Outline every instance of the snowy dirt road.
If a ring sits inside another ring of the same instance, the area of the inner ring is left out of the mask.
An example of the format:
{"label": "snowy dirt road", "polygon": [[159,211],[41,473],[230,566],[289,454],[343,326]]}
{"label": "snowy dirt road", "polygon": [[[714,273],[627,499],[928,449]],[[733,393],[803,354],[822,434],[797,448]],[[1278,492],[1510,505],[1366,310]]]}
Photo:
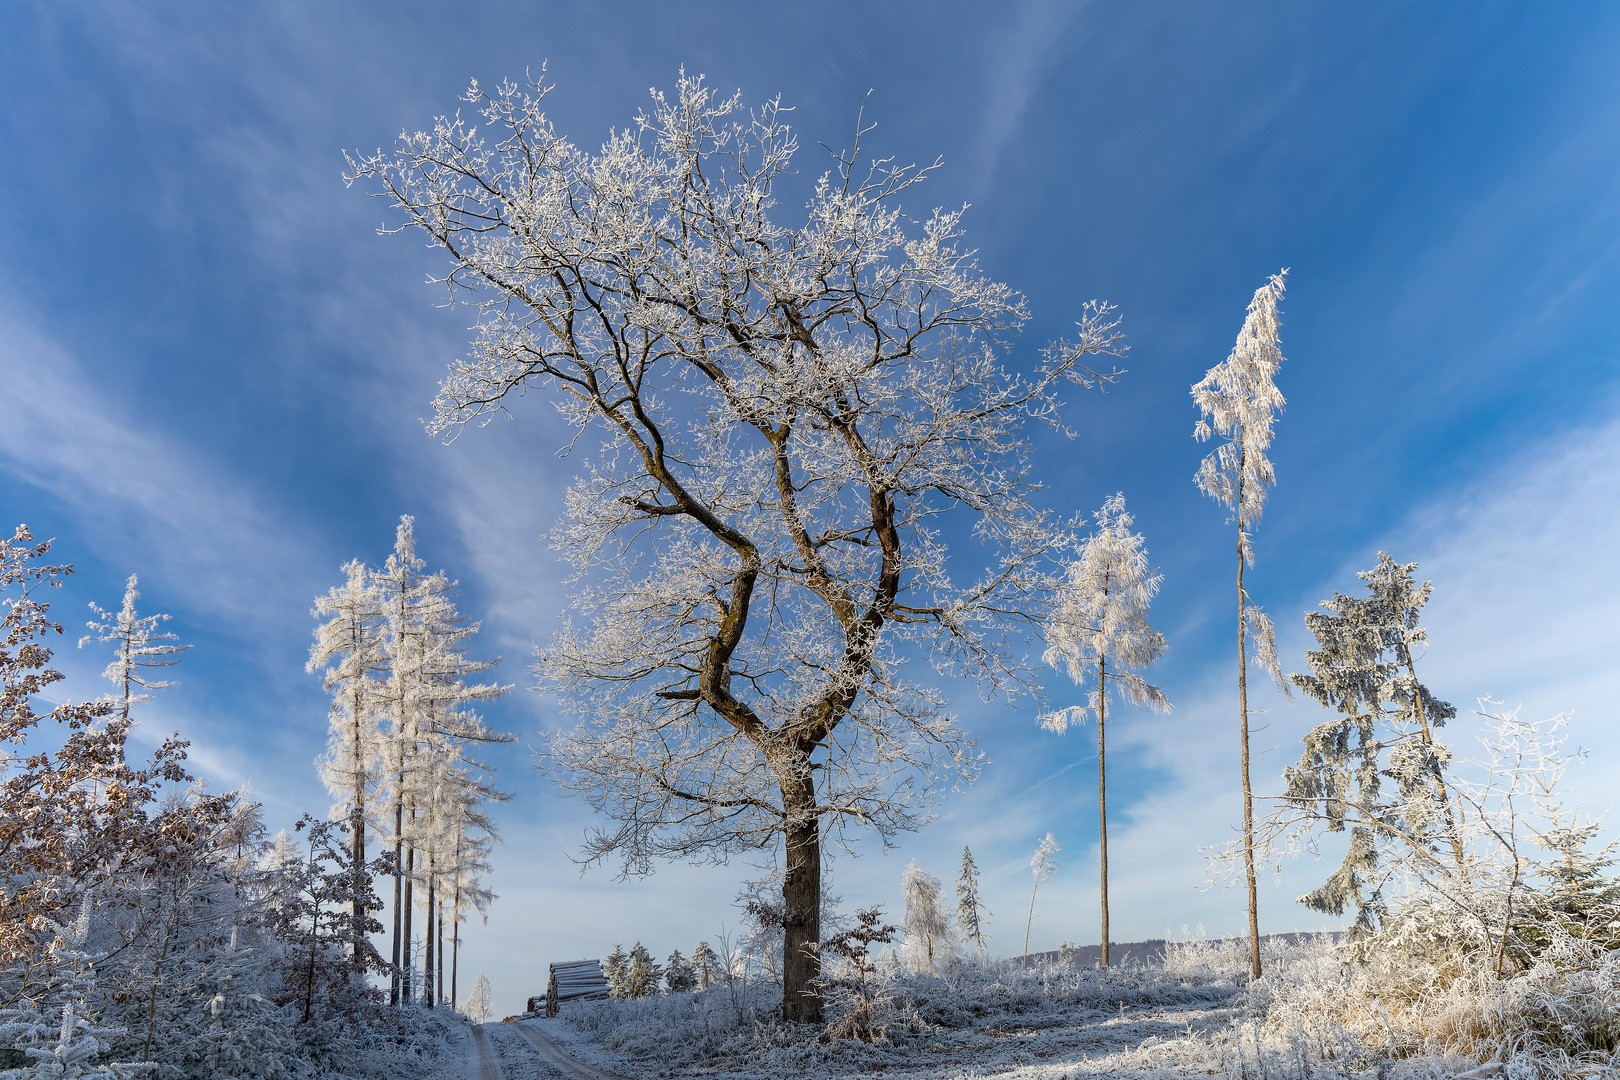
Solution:
{"label": "snowy dirt road", "polygon": [[578,1060],[540,1032],[523,1022],[474,1026],[473,1039],[476,1057],[468,1074],[478,1080],[626,1080],[626,1078]]}

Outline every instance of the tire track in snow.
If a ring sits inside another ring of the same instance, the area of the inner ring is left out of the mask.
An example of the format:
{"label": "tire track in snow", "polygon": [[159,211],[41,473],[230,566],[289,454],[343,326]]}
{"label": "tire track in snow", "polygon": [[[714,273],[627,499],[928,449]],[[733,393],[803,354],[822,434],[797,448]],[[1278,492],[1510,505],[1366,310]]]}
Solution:
{"label": "tire track in snow", "polygon": [[503,1080],[497,1060],[491,1049],[483,1025],[473,1025],[471,1029],[473,1043],[476,1051],[477,1062],[476,1075],[478,1080]]}
{"label": "tire track in snow", "polygon": [[513,1024],[525,1037],[563,1073],[574,1080],[630,1080],[622,1075],[602,1070],[578,1060],[567,1053],[552,1040],[525,1022],[518,1021]]}

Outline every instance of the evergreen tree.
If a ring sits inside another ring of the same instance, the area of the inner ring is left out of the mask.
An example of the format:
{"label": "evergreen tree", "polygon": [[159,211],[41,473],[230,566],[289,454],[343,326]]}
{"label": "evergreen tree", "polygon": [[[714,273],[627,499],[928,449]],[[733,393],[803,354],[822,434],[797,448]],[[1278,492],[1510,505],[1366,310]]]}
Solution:
{"label": "evergreen tree", "polygon": [[[1330,832],[1350,831],[1350,844],[1342,863],[1322,886],[1299,899],[1311,909],[1337,915],[1353,907],[1357,936],[1377,927],[1384,909],[1382,885],[1406,861],[1393,853],[1398,848],[1426,859],[1431,848],[1449,852],[1451,874],[1465,875],[1467,864],[1455,800],[1445,781],[1452,753],[1434,734],[1457,710],[1434,696],[1416,677],[1414,647],[1426,644],[1428,636],[1417,620],[1432,591],[1428,581],[1419,585],[1412,576],[1417,564],[1400,564],[1381,551],[1376,568],[1356,575],[1367,585],[1368,595],[1356,598],[1337,593],[1304,619],[1319,647],[1306,653],[1310,673],[1290,676],[1302,692],[1339,715],[1315,727],[1305,738],[1301,760],[1285,772],[1287,805]],[[1385,780],[1394,780],[1393,791],[1385,790]]]}
{"label": "evergreen tree", "polygon": [[1110,942],[1105,728],[1110,690],[1118,689],[1132,703],[1168,712],[1171,703],[1160,689],[1146,682],[1137,672],[1159,659],[1167,645],[1164,638],[1148,624],[1149,606],[1162,577],[1149,569],[1142,536],[1131,532],[1133,518],[1126,510],[1122,493],[1109,497],[1096,516],[1096,531],[1079,545],[1077,560],[1070,566],[1061,600],[1048,629],[1047,663],[1065,667],[1074,682],[1094,684],[1088,706],[1072,706],[1041,718],[1044,726],[1059,733],[1093,715],[1097,724],[1100,851],[1101,966],[1108,967]]}
{"label": "evergreen tree", "polygon": [[697,988],[697,976],[692,966],[679,950],[675,948],[667,959],[664,975],[665,989],[670,993],[678,993],[691,992]]}
{"label": "evergreen tree", "polygon": [[1572,818],[1558,817],[1552,827],[1538,834],[1535,841],[1551,856],[1536,865],[1545,883],[1540,896],[1551,920],[1573,936],[1609,951],[1620,945],[1620,881],[1610,871],[1616,864],[1614,853],[1620,841],[1613,841],[1596,851],[1590,849],[1602,827],[1601,821],[1588,820],[1581,824]]}
{"label": "evergreen tree", "polygon": [[1033,883],[1030,910],[1026,926],[1026,937],[1024,945],[1024,955],[1028,956],[1029,942],[1036,897],[1040,886],[1049,882],[1059,867],[1056,857],[1061,851],[1052,833],[1048,832],[1037,848],[1031,860]]}
{"label": "evergreen tree", "polygon": [[907,936],[907,950],[918,968],[931,971],[954,951],[951,918],[940,897],[941,884],[937,878],[928,874],[913,861],[906,867],[903,878],[903,890],[906,906],[903,926]]}
{"label": "evergreen tree", "polygon": [[624,979],[624,997],[635,998],[651,996],[657,994],[661,971],[659,966],[655,964],[647,949],[638,941],[631,949]]}
{"label": "evergreen tree", "polygon": [[1250,601],[1244,585],[1244,567],[1254,564],[1250,536],[1262,517],[1266,493],[1275,481],[1274,470],[1266,454],[1271,442],[1274,416],[1285,403],[1273,380],[1284,359],[1279,346],[1279,302],[1285,287],[1286,268],[1256,291],[1229,359],[1211,369],[1190,391],[1202,415],[1193,432],[1201,442],[1217,435],[1227,440],[1202,461],[1194,480],[1199,489],[1232,512],[1227,524],[1237,525],[1238,679],[1242,785],[1244,804],[1242,847],[1248,895],[1251,975],[1261,977],[1253,802],[1250,774],[1249,717],[1247,690],[1247,642],[1252,637],[1256,648],[1255,659],[1287,694],[1276,653],[1274,627],[1261,610]]}
{"label": "evergreen tree", "polygon": [[719,957],[713,950],[707,941],[700,941],[694,949],[689,962],[694,971],[698,989],[706,989],[720,981],[724,968]]}
{"label": "evergreen tree", "polygon": [[621,998],[629,996],[626,992],[629,959],[620,942],[616,941],[612,952],[603,960],[601,964],[611,998]]}
{"label": "evergreen tree", "polygon": [[968,847],[965,844],[961,868],[956,888],[958,903],[956,919],[964,942],[971,942],[982,960],[986,950],[986,938],[980,913],[992,914],[980,901],[978,890],[978,870]]}

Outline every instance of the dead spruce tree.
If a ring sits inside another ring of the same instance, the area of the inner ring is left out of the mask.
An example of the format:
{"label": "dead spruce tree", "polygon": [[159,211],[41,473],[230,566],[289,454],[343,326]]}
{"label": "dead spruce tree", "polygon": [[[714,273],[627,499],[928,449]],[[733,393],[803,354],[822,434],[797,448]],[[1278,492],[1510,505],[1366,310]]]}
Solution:
{"label": "dead spruce tree", "polygon": [[1202,461],[1194,480],[1199,489],[1232,512],[1228,524],[1237,524],[1238,672],[1239,709],[1244,820],[1241,846],[1247,887],[1252,977],[1259,979],[1261,970],[1255,867],[1255,827],[1250,768],[1246,641],[1252,637],[1256,648],[1255,662],[1269,672],[1283,694],[1288,695],[1276,653],[1274,629],[1270,621],[1249,598],[1244,586],[1244,569],[1254,562],[1249,536],[1262,517],[1266,494],[1276,478],[1266,453],[1271,443],[1274,415],[1285,403],[1273,380],[1284,358],[1280,352],[1278,303],[1285,288],[1286,267],[1256,291],[1229,359],[1211,369],[1190,391],[1201,414],[1193,435],[1202,442],[1216,435],[1227,440]]}
{"label": "dead spruce tree", "polygon": [[1167,695],[1136,673],[1155,662],[1166,649],[1166,641],[1148,622],[1149,607],[1162,578],[1150,569],[1142,535],[1130,532],[1133,518],[1126,510],[1122,493],[1109,497],[1095,517],[1096,530],[1078,546],[1077,559],[1071,564],[1061,601],[1048,628],[1046,662],[1065,669],[1076,684],[1089,683],[1095,687],[1086,706],[1073,706],[1042,716],[1041,723],[1059,734],[1093,716],[1097,724],[1099,807],[1101,924],[1101,967],[1110,962],[1106,761],[1105,735],[1108,697],[1116,689],[1130,702],[1164,712],[1171,708]]}
{"label": "dead spruce tree", "polygon": [[[906,677],[904,659],[923,658],[999,692],[1027,685],[1028,669],[1002,639],[1039,619],[1064,531],[1032,504],[1021,427],[1031,419],[1055,423],[1060,386],[1113,377],[1086,368],[1087,355],[1124,351],[1109,305],[1086,305],[1077,341],[1053,343],[1031,375],[1007,372],[1003,358],[1028,313],[1022,296],[983,275],[962,243],[961,211],[936,212],[916,226],[898,203],[929,171],[862,159],[859,141],[812,184],[803,225],[785,226],[772,217],[797,144],[777,101],[752,112],[683,75],[673,99],[655,92],[650,110],[593,153],[567,142],[542,112],[545,85],[470,88],[465,98],[485,123],[440,117],[430,131],[402,135],[391,150],[350,159],[349,180],[369,184],[451,258],[444,282],[452,299],[479,307],[479,332],[470,358],[452,365],[427,426],[441,436],[504,412],[519,394],[544,391],[580,433],[593,424],[606,440],[570,494],[554,540],[576,566],[575,623],[540,656],[535,673],[581,721],[549,744],[554,776],[615,824],[587,841],[589,859],[618,858],[625,873],[649,873],[654,861],[780,852],[785,916],[784,1016],[818,1022],[823,1011],[816,987],[821,848],[856,823],[886,839],[924,823],[943,779],[972,773],[975,757],[935,691]],[[951,510],[984,542],[984,571],[948,570],[941,526]]]}

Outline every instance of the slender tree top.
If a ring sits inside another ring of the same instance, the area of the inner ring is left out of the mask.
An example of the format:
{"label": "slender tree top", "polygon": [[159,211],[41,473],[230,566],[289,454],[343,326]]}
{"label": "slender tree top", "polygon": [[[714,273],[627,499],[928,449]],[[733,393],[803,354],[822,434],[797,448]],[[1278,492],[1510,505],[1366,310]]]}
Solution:
{"label": "slender tree top", "polygon": [[158,632],[157,628],[171,617],[166,614],[139,617],[134,602],[141,596],[137,589],[138,577],[132,574],[127,580],[121,610],[111,613],[92,602],[89,606],[97,617],[86,624],[94,633],[83,636],[78,643],[81,648],[92,642],[115,642],[115,659],[103,670],[103,675],[120,688],[122,716],[127,720],[130,705],[151,699],[152,694],[133,694],[131,687],[137,685],[147,690],[163,690],[176,686],[176,682],[154,679],[142,673],[146,670],[170,667],[180,662],[179,654],[192,646],[179,644],[175,634]]}
{"label": "slender tree top", "polygon": [[1034,884],[1038,886],[1049,882],[1060,866],[1056,859],[1061,850],[1053,833],[1048,832],[1039,844],[1032,857],[1031,866]]}
{"label": "slender tree top", "polygon": [[1284,359],[1280,349],[1278,304],[1284,292],[1286,267],[1255,292],[1233,350],[1225,361],[1214,367],[1190,391],[1202,415],[1195,427],[1194,438],[1204,442],[1216,436],[1228,440],[1203,459],[1194,480],[1200,490],[1227,508],[1245,536],[1244,554],[1251,561],[1245,537],[1261,519],[1266,493],[1276,479],[1268,454],[1275,414],[1286,404],[1273,380]]}
{"label": "slender tree top", "polygon": [[[1060,602],[1048,627],[1047,662],[1065,670],[1077,684],[1099,673],[1135,704],[1145,704],[1159,711],[1169,711],[1170,703],[1164,692],[1135,673],[1155,662],[1166,649],[1166,640],[1147,622],[1150,604],[1162,581],[1162,575],[1150,570],[1142,535],[1131,531],[1133,518],[1126,510],[1123,494],[1110,496],[1096,515],[1096,530],[1078,544],[1078,557],[1070,566]],[[1107,687],[1092,691],[1089,706],[1074,706],[1041,716],[1042,725],[1061,734],[1072,723],[1080,723],[1104,709]]]}

